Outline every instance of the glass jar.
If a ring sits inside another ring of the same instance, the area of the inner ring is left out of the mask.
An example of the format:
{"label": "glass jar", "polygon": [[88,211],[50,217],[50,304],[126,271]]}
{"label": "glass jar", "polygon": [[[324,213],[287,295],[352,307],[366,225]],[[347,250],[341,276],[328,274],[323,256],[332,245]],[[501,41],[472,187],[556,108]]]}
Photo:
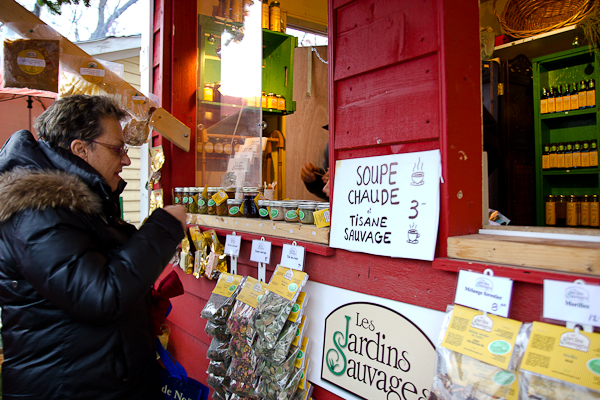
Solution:
{"label": "glass jar", "polygon": [[267,109],[277,109],[277,99],[274,93],[269,93],[267,96]]}
{"label": "glass jar", "polygon": [[273,221],[283,221],[284,219],[283,205],[283,201],[280,201],[274,200],[269,202],[270,212],[270,219]]}
{"label": "glass jar", "polygon": [[243,204],[244,214],[246,218],[258,218],[259,216],[258,208],[256,202],[254,200],[259,193],[260,188],[256,187],[244,187],[243,190],[244,197],[243,200]]}
{"label": "glass jar", "polygon": [[189,208],[189,212],[192,213],[198,213],[198,204],[197,199],[198,201],[198,195],[197,188],[195,187],[190,187],[189,190],[188,202]]}
{"label": "glass jar", "polygon": [[216,215],[216,203],[212,197],[213,195],[217,193],[217,188],[215,187],[210,187],[208,188],[207,207],[207,213],[210,215]]}
{"label": "glass jar", "polygon": [[266,200],[258,200],[258,209],[259,217],[262,219],[270,219],[269,210],[270,201]]}
{"label": "glass jar", "polygon": [[287,222],[299,222],[298,215],[298,202],[296,201],[284,201],[283,204],[284,220]]}
{"label": "glass jar", "polygon": [[183,193],[182,204],[185,208],[186,212],[190,212],[190,202],[189,204],[190,196],[190,188],[188,187],[184,187],[183,189]]}
{"label": "glass jar", "polygon": [[178,205],[183,204],[183,187],[176,187],[174,190],[175,194],[174,199],[174,205]]}
{"label": "glass jar", "polygon": [[276,96],[277,102],[277,110],[284,111],[286,110],[285,105],[285,98],[281,95],[277,94]]}
{"label": "glass jar", "polygon": [[207,214],[208,212],[208,195],[204,195],[204,188],[200,187],[198,187],[198,213],[201,214]]}
{"label": "glass jar", "polygon": [[231,217],[243,217],[244,215],[241,208],[243,200],[231,199],[227,199],[226,204],[227,202],[228,215]]}
{"label": "glass jar", "polygon": [[217,204],[215,205],[216,213],[217,216],[228,216],[228,210],[227,201],[225,200],[219,204]]}
{"label": "glass jar", "polygon": [[300,202],[299,205],[298,218],[302,224],[314,224],[314,219],[313,212],[316,210],[317,204],[316,202]]}
{"label": "glass jar", "polygon": [[236,192],[236,188],[234,187],[228,187],[224,189],[227,195],[228,199],[236,199],[236,195],[235,197]]}

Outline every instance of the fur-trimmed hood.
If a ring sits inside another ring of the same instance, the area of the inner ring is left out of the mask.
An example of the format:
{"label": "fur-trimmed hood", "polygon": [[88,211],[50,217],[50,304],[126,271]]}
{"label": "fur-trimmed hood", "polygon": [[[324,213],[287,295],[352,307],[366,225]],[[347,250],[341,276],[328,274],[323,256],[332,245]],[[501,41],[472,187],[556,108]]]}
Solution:
{"label": "fur-trimmed hood", "polygon": [[55,208],[68,208],[72,210],[90,214],[100,213],[102,209],[101,200],[81,179],[74,175],[60,171],[48,171],[30,170],[22,168],[18,168],[0,175],[0,223],[6,221],[13,215],[28,209],[34,209],[43,210],[50,207]]}

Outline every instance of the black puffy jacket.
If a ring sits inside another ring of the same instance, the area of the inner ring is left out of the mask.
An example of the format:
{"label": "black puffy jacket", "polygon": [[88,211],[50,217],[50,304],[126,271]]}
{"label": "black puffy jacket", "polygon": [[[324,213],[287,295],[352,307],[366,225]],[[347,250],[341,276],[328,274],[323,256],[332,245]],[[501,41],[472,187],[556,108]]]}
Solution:
{"label": "black puffy jacket", "polygon": [[12,135],[0,152],[0,300],[5,361],[2,367],[3,399],[161,399],[150,316],[150,289],[173,255],[184,234],[180,222],[162,209],[156,210],[139,230],[120,219],[117,199],[125,184],[115,194],[97,172],[81,159],[62,149],[53,149],[43,140],[36,141],[30,132],[22,130]]}

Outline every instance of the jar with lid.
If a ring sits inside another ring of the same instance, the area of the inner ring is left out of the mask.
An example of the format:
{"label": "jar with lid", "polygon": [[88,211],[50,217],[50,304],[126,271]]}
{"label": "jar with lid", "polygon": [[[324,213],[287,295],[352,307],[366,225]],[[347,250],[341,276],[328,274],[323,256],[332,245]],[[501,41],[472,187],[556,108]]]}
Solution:
{"label": "jar with lid", "polygon": [[270,212],[270,219],[273,221],[282,221],[284,220],[283,201],[281,201],[273,200],[269,202]]}
{"label": "jar with lid", "polygon": [[299,202],[298,218],[302,224],[314,224],[314,218],[313,213],[316,209],[317,205],[317,202]]}
{"label": "jar with lid", "polygon": [[210,215],[216,215],[216,203],[212,197],[218,191],[216,187],[209,187],[208,190],[207,212]]}
{"label": "jar with lid", "polygon": [[234,187],[227,187],[223,189],[226,192],[228,200],[229,199],[236,199],[236,188]]}
{"label": "jar with lid", "polygon": [[262,219],[270,219],[269,211],[270,201],[268,200],[258,200],[258,209],[259,217]]}
{"label": "jar with lid", "polygon": [[243,200],[243,204],[244,214],[246,218],[258,218],[259,214],[257,205],[255,201],[256,196],[258,196],[260,188],[256,187],[244,187],[243,190],[244,197]]}
{"label": "jar with lid", "polygon": [[546,198],[545,205],[545,224],[548,226],[555,226],[556,224],[556,200],[554,196],[549,194]]}
{"label": "jar with lid", "polygon": [[232,198],[228,199],[227,198],[226,204],[228,211],[228,215],[231,217],[243,217],[244,215],[242,212],[241,208],[243,200],[231,199]]}
{"label": "jar with lid", "polygon": [[198,211],[198,205],[197,201],[198,199],[198,195],[197,188],[195,187],[189,187],[188,206],[190,214],[191,213],[197,213]]}
{"label": "jar with lid", "polygon": [[590,211],[590,226],[593,227],[599,227],[600,223],[600,217],[599,202],[598,195],[593,195],[588,199],[589,203]]}
{"label": "jar with lid", "polygon": [[200,187],[198,187],[198,213],[201,214],[207,214],[208,212],[208,197],[207,193],[205,196],[204,192],[204,188]]}
{"label": "jar with lid", "polygon": [[190,188],[188,187],[184,187],[183,189],[183,193],[182,204],[187,212],[190,212],[189,202]]}
{"label": "jar with lid", "polygon": [[579,222],[578,205],[578,201],[577,196],[573,195],[567,196],[566,213],[566,225],[572,227],[577,226]]}
{"label": "jar with lid", "polygon": [[269,27],[271,31],[280,32],[281,30],[281,12],[280,1],[275,0],[270,3],[269,8]]}
{"label": "jar with lid", "polygon": [[277,109],[277,99],[274,93],[273,94],[272,92],[267,95],[267,109]]}
{"label": "jar with lid", "polygon": [[[223,199],[220,195],[219,198],[220,202],[215,202],[216,215],[221,216],[226,216],[228,215],[228,211],[226,199]],[[219,193],[220,191],[224,191],[224,187],[215,187],[216,193]]]}
{"label": "jar with lid", "polygon": [[282,95],[278,94],[276,95],[277,103],[277,110],[284,111],[286,110],[285,103],[285,99]]}
{"label": "jar with lid", "polygon": [[284,201],[283,204],[284,220],[287,222],[299,222],[298,215],[298,205],[299,205],[297,201]]}
{"label": "jar with lid", "polygon": [[175,194],[174,199],[174,204],[177,205],[183,205],[183,187],[176,187],[174,190]]}

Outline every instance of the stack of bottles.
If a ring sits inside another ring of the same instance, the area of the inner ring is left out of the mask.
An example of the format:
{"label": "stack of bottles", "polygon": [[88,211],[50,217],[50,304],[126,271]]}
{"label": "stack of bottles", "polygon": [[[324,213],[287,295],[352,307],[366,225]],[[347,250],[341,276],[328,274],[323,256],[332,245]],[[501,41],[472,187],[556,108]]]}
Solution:
{"label": "stack of bottles", "polygon": [[543,145],[542,158],[542,169],[546,170],[551,169],[566,169],[589,168],[593,168],[598,166],[598,158],[597,139],[587,140],[570,142],[546,143]]}
{"label": "stack of bottles", "polygon": [[545,203],[545,223],[547,226],[568,227],[599,227],[599,204],[598,195],[584,195],[580,196],[572,195],[547,195]]}
{"label": "stack of bottles", "polygon": [[589,108],[593,108],[596,104],[595,85],[594,78],[587,81],[582,79],[579,83],[575,82],[571,84],[560,84],[555,87],[543,88],[540,100],[540,113],[542,114],[559,112]]}

